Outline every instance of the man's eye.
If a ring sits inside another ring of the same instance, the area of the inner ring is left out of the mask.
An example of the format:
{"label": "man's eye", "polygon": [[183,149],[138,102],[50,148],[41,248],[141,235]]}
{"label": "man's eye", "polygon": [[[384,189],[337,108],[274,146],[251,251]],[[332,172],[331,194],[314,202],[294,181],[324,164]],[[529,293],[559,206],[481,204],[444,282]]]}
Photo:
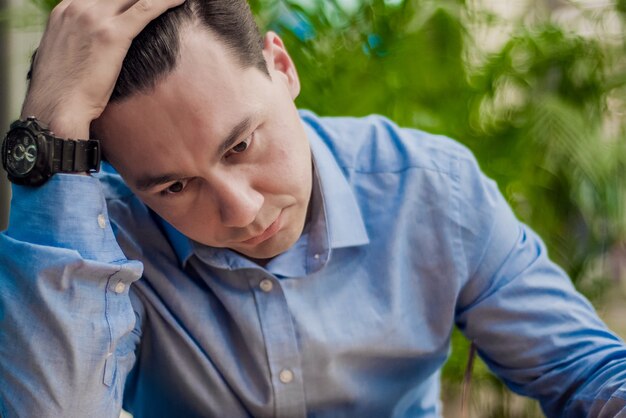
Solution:
{"label": "man's eye", "polygon": [[184,188],[184,186],[182,182],[176,182],[169,186],[167,190],[171,193],[177,193],[181,192]]}
{"label": "man's eye", "polygon": [[249,137],[235,145],[226,153],[225,157],[227,158],[234,155],[243,153],[244,152],[249,148],[254,137],[254,133],[252,133]]}
{"label": "man's eye", "polygon": [[177,181],[171,184],[171,185],[160,192],[161,195],[167,196],[181,193],[184,191],[187,184],[187,181]]}
{"label": "man's eye", "polygon": [[248,143],[244,141],[242,141],[233,147],[231,150],[234,153],[240,153],[245,151],[248,147]]}

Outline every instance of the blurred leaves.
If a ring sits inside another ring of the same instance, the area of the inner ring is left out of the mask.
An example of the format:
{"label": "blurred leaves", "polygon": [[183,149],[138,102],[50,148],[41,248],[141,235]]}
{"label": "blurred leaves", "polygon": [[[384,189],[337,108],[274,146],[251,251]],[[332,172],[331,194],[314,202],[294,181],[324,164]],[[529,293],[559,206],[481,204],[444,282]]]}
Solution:
{"label": "blurred leaves", "polygon": [[[529,3],[528,10],[508,20],[478,1],[405,0],[401,1],[361,0],[349,7],[340,1],[310,2],[259,0],[251,2],[263,27],[279,32],[299,70],[303,90],[297,103],[322,115],[363,115],[380,112],[401,124],[451,136],[472,148],[485,172],[495,179],[519,217],[543,237],[552,258],[568,272],[578,287],[591,298],[600,298],[612,280],[623,279],[626,272],[616,268],[626,240],[626,131],[626,61],[624,37],[605,37],[602,28],[608,20],[624,25],[626,16],[625,2],[593,10],[569,4],[569,13],[589,28],[601,28],[592,35],[554,19],[539,2]],[[475,383],[501,401],[479,409],[483,417],[529,417],[541,415],[533,402],[520,405],[488,371],[482,362],[478,362],[474,373]],[[461,393],[456,384],[462,380],[469,344],[457,331],[452,337],[452,354],[443,372],[448,393]]]}
{"label": "blurred leaves", "polygon": [[5,23],[7,28],[23,31],[28,30],[34,30],[39,31],[44,25],[46,20],[47,12],[39,7],[37,7],[31,3],[27,3],[19,6],[8,6],[5,8],[0,9],[0,23]]}
{"label": "blurred leaves", "polygon": [[50,12],[60,1],[61,0],[30,0],[31,2],[32,3],[38,7],[46,12]]}
{"label": "blurred leaves", "polygon": [[[473,150],[487,174],[494,178],[520,218],[532,226],[545,240],[551,255],[585,291],[583,278],[591,274],[605,277],[608,270],[596,269],[610,248],[626,240],[626,199],[623,182],[626,153],[624,146],[624,126],[626,67],[624,39],[605,43],[600,37],[584,36],[538,12],[507,21],[476,1],[406,0],[402,1],[364,0],[354,3],[331,1],[319,2],[258,0],[251,2],[263,27],[277,31],[283,38],[299,70],[302,84],[298,105],[324,115],[361,115],[381,113],[401,124],[451,136],[467,145]],[[582,9],[579,15],[599,19],[622,10],[619,5],[591,13]],[[489,52],[482,44],[490,37],[500,37],[500,48]]]}

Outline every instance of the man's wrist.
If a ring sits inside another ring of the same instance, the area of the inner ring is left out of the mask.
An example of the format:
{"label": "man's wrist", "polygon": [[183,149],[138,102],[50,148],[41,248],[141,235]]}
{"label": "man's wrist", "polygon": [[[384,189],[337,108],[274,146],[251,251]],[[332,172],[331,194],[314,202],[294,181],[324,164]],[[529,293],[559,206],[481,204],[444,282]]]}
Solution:
{"label": "man's wrist", "polygon": [[[53,175],[57,173],[70,173],[83,175],[88,172],[98,172],[100,165],[101,154],[99,141],[86,139],[80,140],[60,136],[35,117],[31,116],[13,123],[4,141],[2,148],[2,163],[9,176],[9,180],[16,184],[34,187],[43,185]],[[63,125],[67,126],[78,126],[76,125]]]}
{"label": "man's wrist", "polygon": [[21,119],[24,120],[29,117],[35,117],[42,126],[50,130],[55,136],[63,138],[79,140],[87,140],[89,137],[89,129],[92,119],[91,117],[82,115],[80,112],[74,112],[70,110],[54,111],[46,111],[38,108],[37,106],[25,104],[22,110]]}

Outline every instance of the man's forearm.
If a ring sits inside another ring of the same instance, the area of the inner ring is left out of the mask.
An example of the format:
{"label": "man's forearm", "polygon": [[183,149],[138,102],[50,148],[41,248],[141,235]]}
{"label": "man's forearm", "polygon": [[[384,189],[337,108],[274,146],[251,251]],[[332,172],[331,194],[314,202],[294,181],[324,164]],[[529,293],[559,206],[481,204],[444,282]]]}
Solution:
{"label": "man's forearm", "polygon": [[0,407],[4,416],[117,417],[121,408],[124,379],[134,359],[133,348],[135,343],[130,336],[136,319],[128,295],[129,285],[141,276],[141,263],[127,261],[116,242],[108,220],[104,198],[96,179],[83,176],[58,175],[40,189],[15,187],[10,228],[0,236],[0,353]]}

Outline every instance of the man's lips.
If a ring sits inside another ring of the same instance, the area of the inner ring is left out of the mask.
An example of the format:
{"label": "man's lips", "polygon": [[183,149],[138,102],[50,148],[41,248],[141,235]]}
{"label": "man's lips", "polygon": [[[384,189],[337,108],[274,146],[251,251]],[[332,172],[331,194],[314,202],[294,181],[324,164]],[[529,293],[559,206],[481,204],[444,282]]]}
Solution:
{"label": "man's lips", "polygon": [[262,233],[256,236],[241,242],[241,244],[250,245],[257,245],[267,240],[276,234],[280,229],[282,225],[282,216],[283,212],[281,212],[274,222],[267,227]]}

